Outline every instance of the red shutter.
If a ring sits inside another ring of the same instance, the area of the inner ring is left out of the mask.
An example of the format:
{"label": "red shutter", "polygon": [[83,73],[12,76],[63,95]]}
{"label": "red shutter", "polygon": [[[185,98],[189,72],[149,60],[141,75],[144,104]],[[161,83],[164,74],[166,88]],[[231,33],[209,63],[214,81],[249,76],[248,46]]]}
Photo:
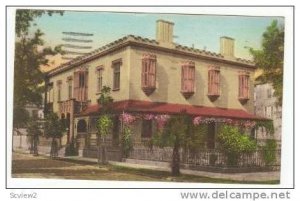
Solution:
{"label": "red shutter", "polygon": [[142,71],[141,76],[142,88],[155,88],[156,80],[156,57],[155,55],[145,54],[142,59]]}
{"label": "red shutter", "polygon": [[208,75],[208,94],[211,95],[213,94],[213,74],[212,76],[213,71],[211,70],[209,70]]}

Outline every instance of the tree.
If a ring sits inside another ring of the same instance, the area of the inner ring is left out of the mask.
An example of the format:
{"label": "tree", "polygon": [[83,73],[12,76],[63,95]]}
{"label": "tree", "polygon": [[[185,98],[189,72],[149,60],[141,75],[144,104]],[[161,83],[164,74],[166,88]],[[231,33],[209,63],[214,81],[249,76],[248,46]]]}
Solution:
{"label": "tree", "polygon": [[274,94],[278,99],[278,104],[280,105],[282,104],[283,78],[283,73],[284,51],[284,29],[282,25],[281,27],[275,19],[263,34],[262,43],[262,49],[256,50],[252,48],[249,49],[251,53],[258,68],[262,70],[262,74],[256,79],[263,83],[272,83],[274,90]]}
{"label": "tree", "polygon": [[49,47],[45,47],[45,43],[42,38],[43,34],[41,30],[37,29],[34,34],[30,34],[29,30],[35,18],[39,17],[45,14],[51,15],[55,13],[60,13],[62,16],[63,12],[61,11],[54,11],[32,10],[25,10],[21,9],[16,11],[16,40],[15,47],[14,80],[14,125],[19,125],[23,123],[28,120],[26,114],[21,112],[27,104],[33,104],[38,106],[42,104],[42,93],[44,90],[43,84],[44,78],[44,74],[41,72],[40,67],[42,65],[48,65],[48,61],[47,56],[52,55],[59,53],[63,53],[61,50],[61,46],[58,46],[53,49]]}
{"label": "tree", "polygon": [[35,119],[33,117],[28,123],[27,127],[27,131],[30,142],[30,153],[36,156],[38,155],[38,150],[39,136],[42,135],[42,131],[41,131],[39,122]]}
{"label": "tree", "polygon": [[158,146],[161,147],[172,147],[173,149],[171,168],[172,176],[176,176],[180,175],[180,149],[185,147],[188,139],[189,139],[189,125],[191,125],[191,121],[189,117],[188,116],[184,114],[179,114],[181,115],[172,116],[168,121],[165,127],[161,132],[154,136],[153,140],[153,144]]}
{"label": "tree", "polygon": [[50,157],[53,158],[57,156],[58,152],[58,150],[57,139],[62,137],[65,130],[64,123],[59,118],[56,113],[51,112],[46,115],[45,128],[45,134],[47,138],[52,138],[51,149],[50,153]]}
{"label": "tree", "polygon": [[[110,91],[111,91],[110,87],[104,86],[101,90],[100,96],[98,100],[98,104],[101,106],[100,115],[100,116],[97,122],[97,127],[98,133],[97,131],[98,151],[98,163],[100,163],[100,151],[101,153],[101,158],[102,164],[106,164],[106,152],[105,137],[109,135],[111,132],[113,125],[113,123],[110,112],[110,105],[113,101],[113,99],[110,95]],[[101,144],[101,140],[102,138],[102,142]]]}

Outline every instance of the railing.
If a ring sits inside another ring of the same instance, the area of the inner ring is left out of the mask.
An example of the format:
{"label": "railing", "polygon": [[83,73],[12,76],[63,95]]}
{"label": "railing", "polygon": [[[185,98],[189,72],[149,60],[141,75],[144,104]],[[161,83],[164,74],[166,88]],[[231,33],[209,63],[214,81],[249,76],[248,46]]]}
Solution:
{"label": "railing", "polygon": [[[281,150],[274,150],[273,152],[275,160],[268,163],[266,161],[266,155],[264,150],[257,150],[252,153],[243,153],[239,155],[231,156],[220,150],[212,150],[206,149],[204,150],[199,150],[196,152],[185,152],[182,150],[180,150],[180,156],[181,164],[186,166],[193,167],[206,167],[229,168],[246,168],[251,169],[255,168],[259,169],[261,168],[276,169],[280,169],[280,162]],[[172,155],[173,151],[172,148],[159,148],[155,147],[151,149],[144,147],[145,148],[139,147],[133,150],[130,154],[128,158],[132,159],[153,161],[170,162],[172,161]]]}

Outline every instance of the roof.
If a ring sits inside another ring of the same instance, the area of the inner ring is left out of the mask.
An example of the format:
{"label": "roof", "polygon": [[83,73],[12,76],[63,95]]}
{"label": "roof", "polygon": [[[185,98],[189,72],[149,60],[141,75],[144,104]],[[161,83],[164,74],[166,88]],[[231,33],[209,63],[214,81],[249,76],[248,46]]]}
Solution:
{"label": "roof", "polygon": [[[266,120],[266,118],[256,116],[245,111],[241,109],[233,109],[212,107],[200,106],[180,104],[167,103],[159,102],[141,101],[137,100],[126,100],[124,101],[119,101],[112,103],[111,107],[114,112],[124,112],[122,111],[128,112],[160,114],[178,114],[184,112],[190,115],[195,116],[215,117],[222,118],[233,118],[237,119],[258,120]],[[100,113],[101,107],[97,104],[93,105],[89,105],[85,110],[81,112],[78,116],[83,116],[96,115]]]}
{"label": "roof", "polygon": [[192,47],[184,46],[179,44],[175,44],[174,48],[170,47],[165,47],[160,45],[158,41],[138,36],[128,35],[124,37],[114,41],[106,45],[92,51],[83,56],[79,56],[67,62],[62,64],[56,68],[51,70],[47,74],[48,76],[52,76],[59,73],[77,66],[111,52],[126,46],[128,45],[143,46],[149,48],[159,48],[165,51],[172,51],[172,53],[183,54],[193,56],[200,57],[204,59],[209,59],[226,63],[240,65],[251,68],[256,68],[252,61],[240,58],[233,58],[229,59],[220,54],[204,50],[197,49]]}

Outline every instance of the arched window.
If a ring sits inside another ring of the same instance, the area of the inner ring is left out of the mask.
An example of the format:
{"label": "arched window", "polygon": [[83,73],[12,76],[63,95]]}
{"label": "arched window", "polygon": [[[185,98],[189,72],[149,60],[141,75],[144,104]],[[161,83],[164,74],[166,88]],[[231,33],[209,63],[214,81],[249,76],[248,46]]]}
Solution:
{"label": "arched window", "polygon": [[78,121],[77,126],[77,132],[87,132],[87,125],[85,120],[82,119]]}

